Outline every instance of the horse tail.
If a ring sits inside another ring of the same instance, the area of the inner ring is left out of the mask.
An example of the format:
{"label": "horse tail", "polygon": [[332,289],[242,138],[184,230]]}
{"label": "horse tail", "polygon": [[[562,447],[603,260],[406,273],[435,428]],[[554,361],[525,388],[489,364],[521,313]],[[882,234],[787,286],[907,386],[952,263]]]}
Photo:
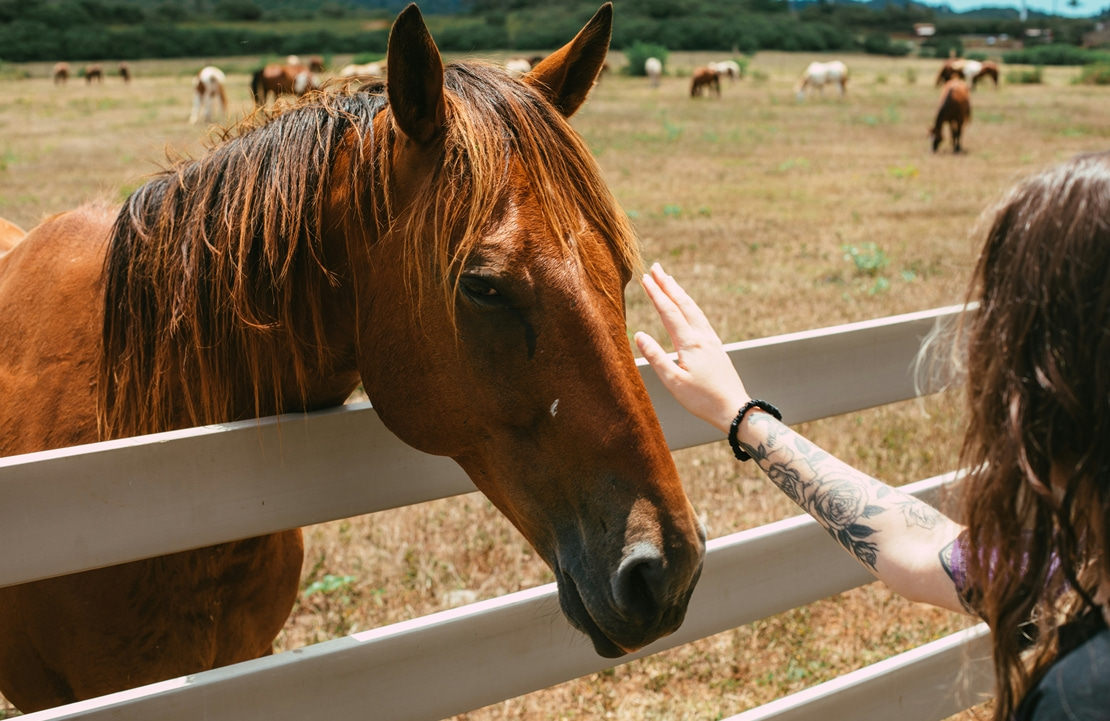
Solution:
{"label": "horse tail", "polygon": [[228,105],[226,91],[223,82],[217,82],[217,86],[221,105],[221,110],[226,116]]}
{"label": "horse tail", "polygon": [[265,103],[265,90],[263,82],[263,73],[264,69],[260,68],[253,73],[251,87],[256,104],[260,106]]}

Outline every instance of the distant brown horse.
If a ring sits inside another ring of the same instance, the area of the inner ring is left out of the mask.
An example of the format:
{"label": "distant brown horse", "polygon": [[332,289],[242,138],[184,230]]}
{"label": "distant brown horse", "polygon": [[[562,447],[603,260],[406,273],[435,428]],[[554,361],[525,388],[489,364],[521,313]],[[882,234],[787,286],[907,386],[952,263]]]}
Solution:
{"label": "distant brown horse", "polygon": [[990,61],[984,61],[980,70],[972,79],[973,88],[977,84],[980,79],[987,78],[991,79],[996,89],[999,84],[999,69],[997,63]]}
{"label": "distant brown horse", "polygon": [[0,256],[11,250],[27,234],[22,228],[12,222],[0,217]]}
{"label": "distant brown horse", "polygon": [[704,89],[706,96],[712,89],[720,98],[720,82],[719,77],[716,71],[708,67],[696,67],[692,74],[690,92],[691,97],[699,97]]}
{"label": "distant brown horse", "polygon": [[129,63],[125,62],[120,62],[118,66],[118,71],[120,76],[125,83],[129,83],[132,77]]}
{"label": "distant brown horse", "polygon": [[325,65],[323,57],[318,55],[313,55],[308,58],[307,66],[311,73],[321,73],[325,71]]}
{"label": "distant brown horse", "polygon": [[66,62],[58,62],[53,67],[52,75],[54,84],[57,85],[66,83],[70,73],[70,65]]}
{"label": "distant brown horse", "polygon": [[962,153],[961,142],[961,136],[964,125],[970,122],[971,114],[970,95],[967,83],[960,78],[954,77],[945,84],[934,124],[930,129],[929,133],[932,138],[932,151],[936,152],[943,139],[943,125],[948,124],[954,153]]}
{"label": "distant brown horse", "polygon": [[[182,161],[136,190],[120,211],[90,205],[46,220],[0,261],[0,456],[144,433],[339,405],[361,381],[380,419],[408,445],[454,458],[551,567],[564,613],[606,658],[632,652],[679,627],[701,568],[705,537],[682,486],[627,340],[623,291],[641,263],[633,228],[607,187],[588,146],[567,120],[585,101],[607,53],[613,8],[607,3],[573,40],[519,80],[489,64],[462,61],[445,67],[418,11],[412,4],[396,18],[388,46],[389,83],[353,92],[320,93],[268,115],[258,114],[198,160]],[[268,655],[297,597],[303,554],[299,529],[0,589],[0,692],[25,712]]]}
{"label": "distant brown horse", "polygon": [[251,88],[257,106],[265,105],[271,95],[276,99],[285,93],[300,96],[318,87],[311,71],[307,66],[299,64],[289,64],[271,63],[256,71],[252,77]]}
{"label": "distant brown horse", "polygon": [[103,83],[103,67],[99,64],[90,64],[85,67],[85,78],[87,84],[91,84],[94,80],[99,83]]}

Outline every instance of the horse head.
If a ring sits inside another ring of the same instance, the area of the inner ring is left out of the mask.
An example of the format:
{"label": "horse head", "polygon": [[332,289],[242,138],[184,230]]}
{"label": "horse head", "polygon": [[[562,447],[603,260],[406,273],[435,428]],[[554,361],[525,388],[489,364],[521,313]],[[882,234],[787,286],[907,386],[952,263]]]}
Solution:
{"label": "horse head", "polygon": [[639,261],[633,234],[586,147],[566,121],[584,103],[606,59],[613,11],[606,3],[573,40],[519,79],[489,64],[444,64],[414,4],[398,15],[388,43],[388,110],[376,115],[373,134],[388,141],[376,152],[383,181],[374,192],[375,229],[347,234],[352,275],[356,280],[359,370],[367,392],[384,423],[404,441],[427,452],[455,458],[480,490],[513,522],[551,568],[558,583],[560,604],[571,623],[590,637],[598,653],[612,658],[637,649],[679,627],[701,568],[705,536],[686,497],[632,355],[625,324],[623,291]]}

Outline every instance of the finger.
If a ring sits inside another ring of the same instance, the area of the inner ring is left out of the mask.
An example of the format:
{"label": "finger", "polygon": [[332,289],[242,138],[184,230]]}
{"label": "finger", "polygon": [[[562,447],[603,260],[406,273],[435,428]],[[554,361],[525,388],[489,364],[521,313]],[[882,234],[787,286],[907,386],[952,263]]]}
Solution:
{"label": "finger", "polygon": [[658,284],[655,278],[651,275],[645,275],[641,280],[643,286],[653,304],[674,344],[677,348],[690,337],[690,325],[682,310],[674,301]]}
{"label": "finger", "polygon": [[643,356],[663,382],[665,386],[669,386],[673,380],[677,379],[682,372],[659,343],[651,336],[644,332],[637,332],[634,336],[635,343]]}
{"label": "finger", "polygon": [[680,310],[690,326],[698,330],[713,332],[712,326],[700,307],[677,281],[671,275],[667,274],[659,263],[654,263],[651,269],[653,279]]}

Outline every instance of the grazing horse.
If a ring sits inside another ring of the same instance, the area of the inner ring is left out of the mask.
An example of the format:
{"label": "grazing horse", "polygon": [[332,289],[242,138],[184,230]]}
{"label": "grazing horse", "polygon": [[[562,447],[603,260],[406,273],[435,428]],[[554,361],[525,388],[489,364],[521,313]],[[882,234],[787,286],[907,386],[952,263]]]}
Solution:
{"label": "grazing horse", "polygon": [[70,65],[66,62],[58,62],[53,67],[52,75],[54,84],[57,85],[66,83],[70,72]]}
{"label": "grazing horse", "polygon": [[709,68],[717,73],[718,76],[728,76],[731,85],[742,77],[740,65],[736,61],[730,60],[714,62],[708,64]]}
{"label": "grazing horse", "polygon": [[261,106],[267,102],[269,95],[273,95],[275,100],[283,94],[292,94],[298,96],[302,96],[309,91],[318,88],[315,78],[307,66],[298,64],[289,64],[271,63],[256,71],[253,76],[251,86],[256,105]]}
{"label": "grazing horse", "polygon": [[962,78],[954,77],[945,84],[934,124],[929,130],[929,134],[932,138],[932,151],[936,152],[943,139],[943,125],[948,124],[954,153],[961,153],[961,147],[960,143],[963,126],[970,121],[971,114],[969,89],[967,84]]}
{"label": "grazing horse", "polygon": [[979,80],[987,78],[991,79],[996,90],[999,84],[999,69],[997,63],[990,61],[982,61],[981,68],[972,78],[972,88],[976,87]]}
{"label": "grazing horse", "polygon": [[206,123],[212,122],[214,106],[219,101],[222,115],[226,116],[227,110],[227,98],[225,89],[226,79],[225,74],[218,68],[214,66],[206,66],[193,77],[193,99],[192,110],[189,122],[194,125],[202,116]]}
{"label": "grazing horse", "polygon": [[385,62],[375,62],[364,64],[349,64],[345,66],[339,71],[338,76],[342,78],[350,78],[366,82],[380,81],[385,79],[387,66]]}
{"label": "grazing horse", "polygon": [[131,81],[131,70],[129,64],[126,62],[120,62],[118,66],[118,71],[120,76],[126,84]]}
{"label": "grazing horse", "polygon": [[[613,8],[606,3],[572,41],[520,79],[481,61],[444,64],[414,4],[397,15],[388,44],[389,84],[348,92],[318,93],[270,114],[256,114],[200,159],[181,161],[134,192],[119,212],[92,205],[47,219],[0,261],[0,348],[0,456],[112,438],[340,404],[361,381],[382,422],[403,441],[425,452],[452,457],[522,533],[553,571],[563,612],[604,657],[619,657],[674,631],[681,624],[704,557],[704,533],[685,494],[627,340],[624,289],[641,262],[633,231],[586,145],[567,120],[585,101],[607,53]],[[303,551],[299,529],[0,589],[0,693],[27,712],[269,654],[298,594]]]}
{"label": "grazing horse", "polygon": [[644,68],[646,74],[649,79],[651,87],[655,88],[659,87],[663,68],[662,62],[658,59],[654,57],[650,57],[645,60]]}
{"label": "grazing horse", "polygon": [[308,63],[307,63],[309,70],[313,73],[322,73],[326,70],[323,57],[318,55],[313,55],[308,58]]}
{"label": "grazing horse", "polygon": [[691,84],[690,93],[691,97],[695,98],[701,96],[703,89],[708,97],[711,88],[720,98],[720,83],[718,73],[714,70],[708,67],[695,67],[691,77]]}
{"label": "grazing horse", "polygon": [[11,250],[27,234],[22,228],[12,222],[0,217],[0,256]]}
{"label": "grazing horse", "polygon": [[813,62],[808,66],[799,79],[795,87],[795,91],[799,101],[805,100],[807,89],[814,88],[823,95],[825,85],[832,84],[838,86],[840,98],[846,95],[846,87],[848,79],[848,69],[842,61],[831,61],[826,63]]}
{"label": "grazing horse", "polygon": [[95,80],[99,83],[103,83],[103,69],[101,64],[88,64],[85,69],[85,78],[87,84],[91,84]]}
{"label": "grazing horse", "polygon": [[532,64],[529,59],[521,57],[507,59],[504,66],[508,72],[518,75],[522,75],[531,71],[532,67]]}
{"label": "grazing horse", "polygon": [[997,63],[990,61],[979,61],[960,58],[951,58],[946,60],[938,73],[936,85],[941,86],[956,76],[969,82],[972,90],[976,87],[979,80],[985,78],[990,78],[997,89],[999,72]]}

